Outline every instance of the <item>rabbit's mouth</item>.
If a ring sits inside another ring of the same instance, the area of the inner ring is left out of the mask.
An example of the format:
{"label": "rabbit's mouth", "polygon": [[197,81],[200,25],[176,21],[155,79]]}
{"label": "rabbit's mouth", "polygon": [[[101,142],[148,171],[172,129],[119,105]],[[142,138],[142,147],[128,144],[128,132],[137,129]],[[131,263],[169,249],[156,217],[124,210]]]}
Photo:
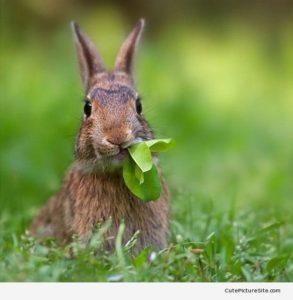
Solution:
{"label": "rabbit's mouth", "polygon": [[128,153],[127,149],[125,149],[121,148],[117,154],[110,156],[110,158],[114,160],[121,161],[125,160],[127,157]]}
{"label": "rabbit's mouth", "polygon": [[128,152],[127,148],[134,144],[141,142],[143,140],[140,138],[136,138],[128,142],[121,144],[119,147],[114,153],[110,153],[106,154],[106,158],[111,160],[114,161],[120,162],[124,161],[127,157],[128,156]]}
{"label": "rabbit's mouth", "polygon": [[113,162],[119,163],[124,161],[127,157],[128,156],[128,152],[127,149],[118,147],[119,148],[114,151],[109,152],[104,154],[100,154],[99,156],[101,160],[111,164]]}

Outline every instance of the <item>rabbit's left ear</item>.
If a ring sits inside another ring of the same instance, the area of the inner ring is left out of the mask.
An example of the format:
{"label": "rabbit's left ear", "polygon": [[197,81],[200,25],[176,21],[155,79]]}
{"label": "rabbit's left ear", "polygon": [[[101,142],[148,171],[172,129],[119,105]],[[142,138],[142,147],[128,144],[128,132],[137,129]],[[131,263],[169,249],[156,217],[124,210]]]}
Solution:
{"label": "rabbit's left ear", "polygon": [[145,23],[144,19],[140,19],[135,26],[122,45],[118,53],[115,64],[115,71],[121,71],[126,73],[132,77],[132,72],[134,56],[137,45],[144,27],[144,23]]}

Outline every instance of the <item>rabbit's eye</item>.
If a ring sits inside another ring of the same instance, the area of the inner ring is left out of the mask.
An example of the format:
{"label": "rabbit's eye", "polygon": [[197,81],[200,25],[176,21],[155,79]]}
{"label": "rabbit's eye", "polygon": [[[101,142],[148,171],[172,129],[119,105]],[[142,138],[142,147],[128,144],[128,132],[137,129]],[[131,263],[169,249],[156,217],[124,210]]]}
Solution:
{"label": "rabbit's eye", "polygon": [[142,106],[140,98],[137,98],[136,101],[136,110],[138,114],[141,114],[142,112]]}
{"label": "rabbit's eye", "polygon": [[87,118],[91,115],[92,106],[90,102],[88,101],[86,101],[84,107],[84,114],[85,114]]}

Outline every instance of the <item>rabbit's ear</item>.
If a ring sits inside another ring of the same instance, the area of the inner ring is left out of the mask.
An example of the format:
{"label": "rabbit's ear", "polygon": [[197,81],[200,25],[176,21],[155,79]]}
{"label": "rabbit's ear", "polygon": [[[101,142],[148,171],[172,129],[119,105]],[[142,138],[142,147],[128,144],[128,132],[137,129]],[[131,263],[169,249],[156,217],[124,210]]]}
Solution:
{"label": "rabbit's ear", "polygon": [[144,23],[145,23],[144,19],[140,19],[135,26],[122,45],[118,53],[116,60],[115,67],[115,71],[121,71],[126,73],[132,76],[132,72],[133,62],[135,50],[144,27]]}
{"label": "rabbit's ear", "polygon": [[80,29],[76,22],[72,21],[71,26],[73,32],[75,44],[79,65],[80,71],[80,75],[85,89],[88,90],[90,85],[90,81],[91,77],[97,73],[104,72],[104,67],[99,54],[96,49],[94,45],[90,40]]}

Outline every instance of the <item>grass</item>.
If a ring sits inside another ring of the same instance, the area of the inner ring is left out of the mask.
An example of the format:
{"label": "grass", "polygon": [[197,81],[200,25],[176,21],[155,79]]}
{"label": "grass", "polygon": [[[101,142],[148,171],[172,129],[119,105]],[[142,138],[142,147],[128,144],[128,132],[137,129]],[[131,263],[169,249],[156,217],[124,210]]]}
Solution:
{"label": "grass", "polygon": [[[65,170],[72,160],[72,148],[82,109],[82,97],[69,31],[67,26],[51,35],[50,50],[38,40],[26,40],[20,50],[10,37],[5,48],[1,49],[1,83],[0,180],[1,188],[0,211],[0,281],[293,281],[292,253],[293,249],[292,177],[293,129],[292,125],[293,109],[292,100],[293,48],[288,31],[279,32],[282,38],[276,53],[272,53],[264,38],[249,27],[236,25],[214,37],[213,33],[199,29],[175,27],[162,32],[158,40],[146,41],[141,49],[138,66],[139,88],[142,94],[144,110],[158,137],[173,137],[178,141],[175,149],[161,156],[161,162],[172,192],[169,247],[157,253],[148,247],[134,257],[128,253],[135,239],[126,245],[121,245],[122,225],[116,243],[116,251],[111,255],[100,250],[104,227],[98,229],[86,249],[80,247],[77,239],[62,250],[49,240],[41,244],[26,235],[25,230],[41,205],[59,188]],[[111,51],[105,55],[107,63],[113,60]],[[119,33],[110,35],[116,37],[119,44]]]}

